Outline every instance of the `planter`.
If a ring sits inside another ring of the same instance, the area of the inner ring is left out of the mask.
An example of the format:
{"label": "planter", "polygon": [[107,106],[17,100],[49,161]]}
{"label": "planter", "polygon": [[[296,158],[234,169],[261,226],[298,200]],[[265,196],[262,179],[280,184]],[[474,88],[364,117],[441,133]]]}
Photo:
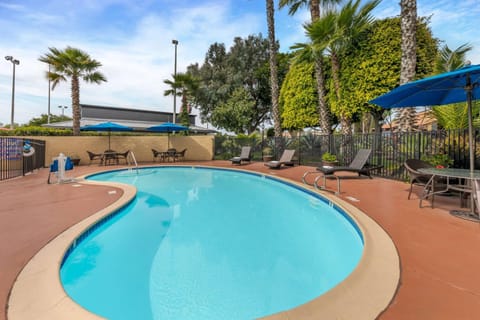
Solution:
{"label": "planter", "polygon": [[331,167],[338,166],[339,164],[339,162],[337,161],[325,161],[323,160],[322,162],[322,166],[327,166]]}
{"label": "planter", "polygon": [[266,162],[272,161],[273,160],[273,156],[271,155],[264,155],[263,157],[263,161]]}

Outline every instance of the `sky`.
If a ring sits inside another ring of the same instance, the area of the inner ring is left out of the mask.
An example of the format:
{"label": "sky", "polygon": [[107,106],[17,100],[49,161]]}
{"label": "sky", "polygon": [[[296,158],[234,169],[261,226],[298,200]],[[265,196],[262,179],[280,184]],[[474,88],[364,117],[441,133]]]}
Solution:
{"label": "sky", "polygon": [[[267,29],[265,1],[260,0],[23,0],[0,0],[0,56],[12,56],[21,62],[16,68],[14,114],[15,123],[23,124],[32,119],[48,112],[48,82],[44,76],[48,66],[37,60],[52,47],[63,49],[70,45],[85,51],[102,64],[99,70],[106,76],[108,82],[97,85],[80,82],[80,103],[117,107],[173,112],[173,97],[164,97],[163,92],[168,88],[162,81],[171,78],[174,72],[175,50],[172,39],[178,40],[177,53],[177,72],[185,72],[188,65],[195,63],[202,64],[209,46],[216,42],[225,44],[228,49],[232,45],[234,37],[246,37],[251,34],[268,36]],[[480,38],[476,37],[480,12],[477,0],[452,1],[448,0],[417,0],[418,15],[431,17],[430,26],[434,35],[453,49],[467,42],[475,48],[466,57],[474,64],[480,64]],[[288,16],[288,9],[278,10],[278,0],[275,0],[275,17],[276,37],[280,44],[280,52],[288,52],[294,43],[306,41],[302,24],[308,21],[310,17],[308,10],[299,11],[295,16]],[[0,62],[0,124],[9,124],[11,115],[13,63],[2,58]],[[62,82],[52,91],[50,100],[51,114],[61,115],[62,111],[58,106],[66,106],[65,115],[71,116],[70,82]],[[383,0],[373,13],[376,18],[394,17],[400,14],[400,0]]]}

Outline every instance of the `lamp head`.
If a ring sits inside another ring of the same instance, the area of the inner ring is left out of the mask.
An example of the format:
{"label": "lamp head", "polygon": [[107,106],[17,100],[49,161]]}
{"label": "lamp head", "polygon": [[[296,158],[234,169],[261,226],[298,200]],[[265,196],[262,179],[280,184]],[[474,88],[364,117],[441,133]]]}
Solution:
{"label": "lamp head", "polygon": [[5,56],[5,59],[8,61],[12,61],[13,59],[13,57],[11,56]]}
{"label": "lamp head", "polygon": [[15,60],[11,60],[13,64],[19,65],[20,63],[20,61],[16,59]]}
{"label": "lamp head", "polygon": [[172,44],[177,45],[178,45],[178,40],[172,40]]}

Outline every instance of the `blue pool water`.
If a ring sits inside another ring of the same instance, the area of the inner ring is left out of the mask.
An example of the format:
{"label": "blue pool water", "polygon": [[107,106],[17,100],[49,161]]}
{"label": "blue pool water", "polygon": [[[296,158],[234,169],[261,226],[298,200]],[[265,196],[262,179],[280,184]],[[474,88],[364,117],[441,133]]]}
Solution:
{"label": "blue pool water", "polygon": [[317,195],[271,178],[229,170],[185,167],[140,168],[139,174],[126,171],[117,171],[91,176],[91,180],[120,182],[136,185],[138,192],[135,200],[101,225],[89,232],[66,256],[60,271],[61,281],[70,297],[85,308],[108,319],[252,319],[289,309],[309,301],[329,290],[348,276],[359,262],[363,251],[362,237],[351,221]]}

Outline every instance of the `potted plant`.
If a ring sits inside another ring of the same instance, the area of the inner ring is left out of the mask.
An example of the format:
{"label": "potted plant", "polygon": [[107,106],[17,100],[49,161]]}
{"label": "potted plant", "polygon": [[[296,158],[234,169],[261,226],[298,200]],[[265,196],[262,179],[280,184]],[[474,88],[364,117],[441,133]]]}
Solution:
{"label": "potted plant", "polygon": [[325,166],[334,166],[338,165],[338,163],[337,156],[331,153],[327,152],[325,152],[322,156],[322,165]]}
{"label": "potted plant", "polygon": [[271,147],[265,147],[262,152],[263,157],[263,161],[266,162],[271,161],[273,158],[273,151]]}
{"label": "potted plant", "polygon": [[422,155],[421,160],[425,161],[437,168],[447,168],[452,165],[453,165],[454,161],[452,160],[448,154],[442,153],[437,153],[439,154],[427,155]]}

